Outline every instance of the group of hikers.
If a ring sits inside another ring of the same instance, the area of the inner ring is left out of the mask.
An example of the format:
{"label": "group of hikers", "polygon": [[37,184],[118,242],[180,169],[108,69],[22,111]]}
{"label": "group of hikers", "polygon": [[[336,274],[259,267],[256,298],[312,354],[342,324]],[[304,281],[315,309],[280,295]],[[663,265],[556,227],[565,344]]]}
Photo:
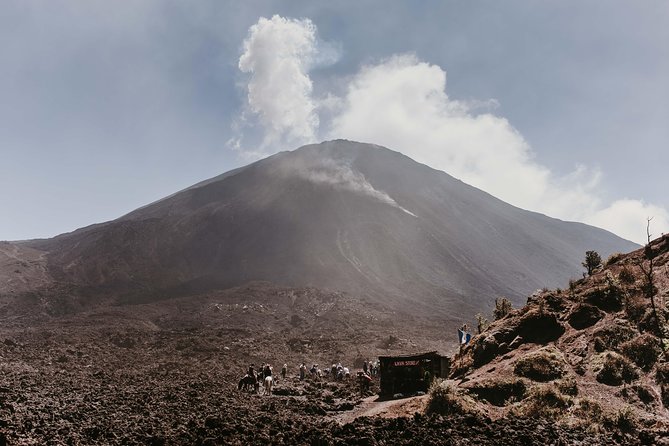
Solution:
{"label": "group of hikers", "polygon": [[[254,364],[250,365],[245,376],[239,381],[238,390],[249,390],[253,389],[256,393],[260,391],[260,386],[263,385],[263,391],[267,394],[271,394],[272,385],[277,381],[278,377],[273,375],[273,367],[268,363],[263,363],[257,370]],[[299,380],[303,381],[308,378],[312,380],[319,381],[325,378],[337,381],[345,381],[351,379],[351,373],[349,368],[344,366],[340,363],[334,364],[328,368],[321,369],[318,364],[314,364],[309,368],[304,362],[299,365]],[[365,360],[362,367],[362,371],[358,371],[357,378],[361,388],[361,394],[368,389],[373,377],[379,374],[379,361]],[[281,380],[285,380],[288,373],[288,365],[284,363],[280,373]]]}
{"label": "group of hikers", "polygon": [[[248,390],[253,389],[256,393],[259,392],[261,383],[263,385],[263,389],[265,393],[271,394],[272,389],[275,377],[273,375],[273,367],[268,363],[264,363],[256,370],[254,364],[251,364],[248,369],[246,375],[239,381],[238,388],[240,390]],[[287,364],[284,364],[281,371],[282,378],[285,379],[287,372]]]}

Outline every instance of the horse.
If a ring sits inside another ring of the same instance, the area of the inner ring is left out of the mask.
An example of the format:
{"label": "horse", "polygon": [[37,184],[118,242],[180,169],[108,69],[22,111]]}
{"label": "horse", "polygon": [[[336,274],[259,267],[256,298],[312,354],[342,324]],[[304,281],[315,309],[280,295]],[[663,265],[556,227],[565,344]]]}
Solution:
{"label": "horse", "polygon": [[238,390],[244,390],[248,391],[251,387],[256,391],[258,387],[258,383],[255,377],[248,374],[246,375],[240,379],[238,386]]}
{"label": "horse", "polygon": [[273,379],[271,375],[270,376],[266,376],[264,380],[264,394],[269,395],[271,395],[272,391],[273,383]]}

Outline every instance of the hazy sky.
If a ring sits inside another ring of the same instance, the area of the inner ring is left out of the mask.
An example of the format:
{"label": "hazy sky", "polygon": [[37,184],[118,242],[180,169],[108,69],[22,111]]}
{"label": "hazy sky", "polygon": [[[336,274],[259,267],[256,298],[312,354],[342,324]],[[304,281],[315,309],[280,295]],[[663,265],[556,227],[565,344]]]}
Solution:
{"label": "hazy sky", "polygon": [[293,149],[306,142],[344,138],[380,144],[399,151],[483,189],[515,205],[563,219],[589,222],[641,243],[645,237],[646,217],[651,217],[654,236],[669,231],[669,81],[669,2],[663,1],[370,1],[116,1],[2,0],[0,12],[0,240],[48,237],[118,216],[192,184],[276,151]]}

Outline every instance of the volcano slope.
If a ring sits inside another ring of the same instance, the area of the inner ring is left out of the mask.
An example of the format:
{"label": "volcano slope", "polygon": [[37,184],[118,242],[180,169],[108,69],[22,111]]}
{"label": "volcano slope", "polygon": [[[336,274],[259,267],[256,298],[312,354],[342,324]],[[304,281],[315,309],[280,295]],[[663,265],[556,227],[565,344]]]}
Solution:
{"label": "volcano slope", "polygon": [[637,246],[606,231],[578,223],[569,223],[515,208],[440,171],[422,165],[397,152],[373,145],[337,140],[284,152],[203,182],[119,218],[47,240],[39,240],[21,244],[46,254],[49,274],[60,287],[68,287],[69,300],[53,307],[89,308],[102,302],[139,303],[239,286],[251,281],[267,281],[281,286],[308,287],[352,293],[408,314],[436,315],[450,320],[452,326],[480,311],[489,312],[492,299],[503,294],[518,304],[536,288],[557,286],[577,274],[584,248],[596,250],[605,256],[615,252],[627,252]]}
{"label": "volcano slope", "polygon": [[[585,426],[591,432],[617,431],[617,438],[654,444],[669,444],[669,364],[666,353],[669,330],[669,275],[666,270],[669,259],[669,236],[662,236],[644,248],[625,255],[614,255],[590,277],[570,282],[568,289],[544,290],[531,295],[526,306],[494,322],[454,359],[453,377],[461,381],[441,391],[464,412],[497,418],[512,417],[541,417],[552,420],[563,426]],[[652,270],[652,284],[648,279]]]}

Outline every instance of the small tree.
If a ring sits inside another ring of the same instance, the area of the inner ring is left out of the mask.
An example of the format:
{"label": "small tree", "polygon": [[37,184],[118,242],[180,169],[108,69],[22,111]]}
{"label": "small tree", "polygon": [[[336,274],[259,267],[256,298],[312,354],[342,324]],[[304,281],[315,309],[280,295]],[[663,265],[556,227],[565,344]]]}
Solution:
{"label": "small tree", "polygon": [[586,251],[585,261],[581,265],[587,269],[587,273],[590,277],[592,275],[595,269],[599,268],[602,264],[602,260],[600,255],[595,251]]}
{"label": "small tree", "polygon": [[663,341],[665,337],[664,328],[664,318],[662,312],[658,312],[655,297],[658,291],[655,285],[654,264],[654,260],[657,254],[653,249],[651,245],[650,223],[653,217],[647,218],[647,243],[644,248],[644,257],[636,262],[643,275],[644,280],[643,287],[644,294],[650,301],[657,334],[661,339],[662,350],[666,353],[665,346]]}
{"label": "small tree", "polygon": [[512,308],[511,302],[507,298],[503,297],[495,298],[495,308],[493,311],[494,319],[497,320],[501,319],[511,312]]}
{"label": "small tree", "polygon": [[477,330],[478,334],[481,334],[488,326],[489,325],[489,321],[480,313],[479,312],[476,316],[477,324]]}

